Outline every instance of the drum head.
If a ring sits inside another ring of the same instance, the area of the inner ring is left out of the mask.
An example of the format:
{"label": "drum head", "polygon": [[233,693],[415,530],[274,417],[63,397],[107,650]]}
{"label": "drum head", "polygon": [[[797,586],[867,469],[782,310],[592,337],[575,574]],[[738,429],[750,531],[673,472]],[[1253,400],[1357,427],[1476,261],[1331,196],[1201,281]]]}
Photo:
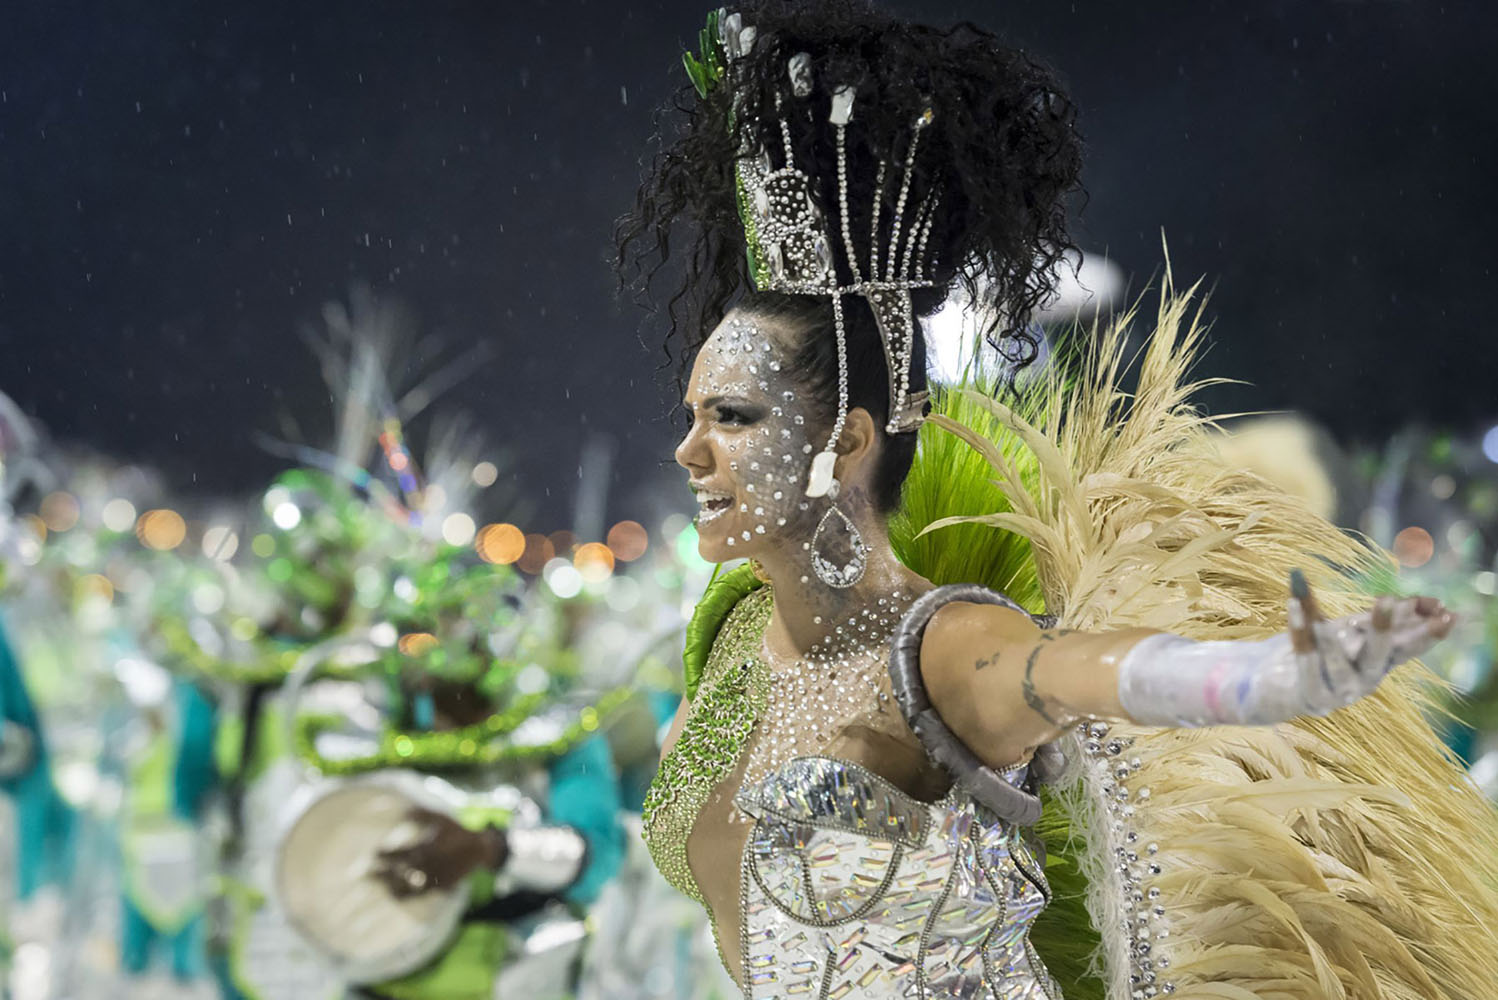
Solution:
{"label": "drum head", "polygon": [[277,895],[289,920],[351,983],[375,983],[403,976],[427,964],[447,947],[468,904],[467,883],[398,900],[374,875],[380,851],[401,845],[412,807],[433,805],[397,781],[382,776],[341,785],[317,795],[294,819],[281,842],[275,878]]}

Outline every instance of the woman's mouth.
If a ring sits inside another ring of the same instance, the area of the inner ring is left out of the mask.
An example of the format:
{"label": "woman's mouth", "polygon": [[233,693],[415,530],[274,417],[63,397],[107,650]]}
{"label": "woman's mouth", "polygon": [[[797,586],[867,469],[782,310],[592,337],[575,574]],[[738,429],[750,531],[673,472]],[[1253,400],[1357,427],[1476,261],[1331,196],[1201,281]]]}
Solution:
{"label": "woman's mouth", "polygon": [[732,505],[732,496],[705,490],[699,490],[696,495],[699,506],[698,524],[702,524],[717,518],[729,510]]}

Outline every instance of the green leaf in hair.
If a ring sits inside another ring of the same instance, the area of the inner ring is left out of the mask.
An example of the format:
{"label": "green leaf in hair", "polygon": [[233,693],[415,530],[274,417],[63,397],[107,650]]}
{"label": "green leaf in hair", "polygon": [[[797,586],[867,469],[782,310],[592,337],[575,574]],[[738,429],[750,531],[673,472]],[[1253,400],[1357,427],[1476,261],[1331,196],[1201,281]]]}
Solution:
{"label": "green leaf in hair", "polygon": [[705,98],[723,77],[725,63],[718,37],[718,12],[714,10],[708,14],[706,26],[699,32],[699,54],[695,57],[691,51],[683,52],[683,64],[700,97]]}

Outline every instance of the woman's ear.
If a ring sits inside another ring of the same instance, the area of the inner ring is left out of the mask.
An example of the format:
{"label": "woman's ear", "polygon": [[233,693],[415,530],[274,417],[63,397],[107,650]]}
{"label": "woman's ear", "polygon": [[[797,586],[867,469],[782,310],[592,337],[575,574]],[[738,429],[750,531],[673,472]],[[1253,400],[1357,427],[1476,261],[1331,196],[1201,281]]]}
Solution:
{"label": "woman's ear", "polygon": [[880,446],[878,428],[872,415],[864,407],[855,407],[849,411],[837,445],[838,457],[836,465],[836,476],[842,484],[860,481],[872,474],[873,464]]}

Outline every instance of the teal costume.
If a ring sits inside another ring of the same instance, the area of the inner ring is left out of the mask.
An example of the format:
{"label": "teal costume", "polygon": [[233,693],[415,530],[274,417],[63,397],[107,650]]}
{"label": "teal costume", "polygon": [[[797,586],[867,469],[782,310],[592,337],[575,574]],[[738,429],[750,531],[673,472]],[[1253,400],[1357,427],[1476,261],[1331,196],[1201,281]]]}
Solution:
{"label": "teal costume", "polygon": [[39,718],[26,687],[18,661],[6,637],[4,622],[0,617],[0,726],[20,728],[31,749],[19,766],[0,773],[0,788],[15,802],[17,831],[16,892],[19,899],[27,899],[44,885],[66,885],[71,869],[71,851],[74,815],[53,784],[45,740],[41,730]]}

